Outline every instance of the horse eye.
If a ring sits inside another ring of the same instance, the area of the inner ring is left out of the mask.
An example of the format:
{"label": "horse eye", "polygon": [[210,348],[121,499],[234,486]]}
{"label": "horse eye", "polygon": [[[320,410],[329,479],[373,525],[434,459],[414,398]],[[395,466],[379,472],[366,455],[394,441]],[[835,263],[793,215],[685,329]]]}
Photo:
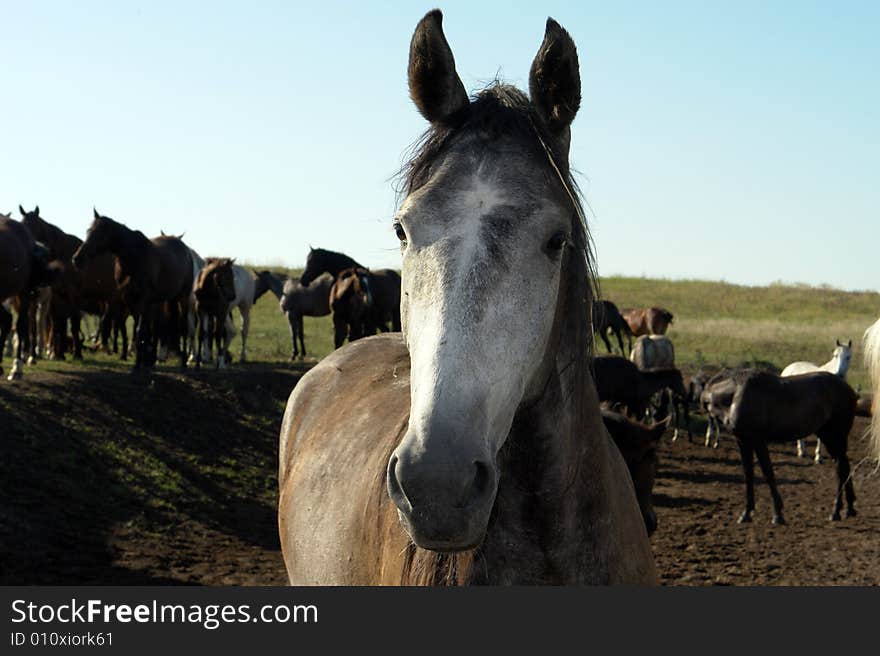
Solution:
{"label": "horse eye", "polygon": [[551,252],[556,252],[561,250],[566,245],[568,238],[564,232],[558,232],[549,239],[546,245],[547,250]]}
{"label": "horse eye", "polygon": [[393,227],[398,238],[404,245],[407,241],[407,236],[405,230],[400,222],[394,222]]}

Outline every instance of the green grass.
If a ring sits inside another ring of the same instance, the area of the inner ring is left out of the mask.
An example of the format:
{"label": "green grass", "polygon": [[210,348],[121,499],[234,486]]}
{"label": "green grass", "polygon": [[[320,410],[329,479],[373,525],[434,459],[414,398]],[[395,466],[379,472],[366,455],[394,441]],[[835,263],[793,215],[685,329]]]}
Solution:
{"label": "green grass", "polygon": [[[668,333],[675,345],[677,362],[683,369],[692,370],[704,363],[732,365],[748,360],[769,361],[781,368],[793,361],[806,360],[821,364],[829,359],[836,339],[853,341],[854,354],[848,379],[852,384],[867,387],[869,382],[862,363],[861,337],[864,331],[880,315],[880,294],[873,292],[847,292],[824,287],[790,286],[775,284],[763,287],[750,287],[710,281],[609,277],[601,280],[601,293],[620,307],[662,306],[672,311],[676,318]],[[248,343],[249,360],[256,362],[285,362],[291,353],[289,328],[274,296],[267,292],[253,308]],[[332,324],[329,317],[304,319],[308,357],[306,362],[319,360],[333,350]],[[86,365],[126,366],[103,354],[88,354]],[[70,363],[40,363],[50,369],[78,366]],[[235,337],[231,350],[236,360],[240,351],[240,337]],[[272,270],[298,276],[300,271],[275,266]],[[240,318],[235,311],[236,326],[240,326]]]}

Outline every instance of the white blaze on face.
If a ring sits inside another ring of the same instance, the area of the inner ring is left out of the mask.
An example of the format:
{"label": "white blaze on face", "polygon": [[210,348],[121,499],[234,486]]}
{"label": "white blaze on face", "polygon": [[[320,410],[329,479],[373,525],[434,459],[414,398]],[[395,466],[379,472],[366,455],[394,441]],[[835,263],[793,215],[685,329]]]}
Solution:
{"label": "white blaze on face", "polygon": [[[410,241],[403,254],[401,319],[412,362],[410,425],[416,435],[428,434],[430,425],[452,427],[452,433],[489,440],[483,447],[493,457],[503,443],[525,390],[542,359],[553,324],[561,263],[542,252],[548,226],[547,205],[530,214],[517,205],[517,189],[503,188],[479,172],[459,191],[444,197],[425,187],[408,199],[398,214]],[[503,222],[510,218],[509,228],[497,235],[493,245],[486,242],[489,220]]]}

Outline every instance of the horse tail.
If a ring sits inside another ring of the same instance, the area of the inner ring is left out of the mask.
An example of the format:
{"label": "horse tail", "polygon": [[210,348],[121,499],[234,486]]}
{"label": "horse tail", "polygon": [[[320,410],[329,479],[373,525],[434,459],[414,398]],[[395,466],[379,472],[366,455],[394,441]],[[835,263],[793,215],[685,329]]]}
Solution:
{"label": "horse tail", "polygon": [[871,381],[873,396],[871,426],[869,430],[869,458],[880,462],[880,412],[878,406],[878,395],[880,395],[880,318],[864,333],[864,357]]}

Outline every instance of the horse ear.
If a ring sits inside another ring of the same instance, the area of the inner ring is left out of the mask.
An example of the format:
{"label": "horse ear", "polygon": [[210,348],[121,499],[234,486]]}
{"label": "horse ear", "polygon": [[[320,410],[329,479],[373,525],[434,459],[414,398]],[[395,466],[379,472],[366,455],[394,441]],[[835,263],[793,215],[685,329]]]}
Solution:
{"label": "horse ear", "polygon": [[839,340],[836,340],[836,346],[841,347],[842,345]]}
{"label": "horse ear", "polygon": [[27,213],[26,212],[21,205],[21,204],[18,205],[20,214],[24,217]]}
{"label": "horse ear", "polygon": [[100,216],[96,209],[93,206],[93,210],[94,218],[96,219],[100,218]]}
{"label": "horse ear", "polygon": [[536,55],[531,67],[529,79],[529,90],[532,102],[553,133],[567,141],[569,127],[579,109],[581,100],[581,86],[577,53],[575,45],[567,31],[551,18],[547,19],[544,39]]}
{"label": "horse ear", "polygon": [[408,70],[408,80],[410,96],[422,116],[431,123],[442,123],[469,104],[468,96],[455,68],[454,58],[442,28],[442,12],[435,9],[424,16],[417,26],[411,39]]}
{"label": "horse ear", "polygon": [[34,214],[37,216],[39,216],[39,207],[40,206],[36,205],[34,210]]}
{"label": "horse ear", "polygon": [[848,342],[847,347],[851,349],[852,345],[852,341],[851,338]]}

